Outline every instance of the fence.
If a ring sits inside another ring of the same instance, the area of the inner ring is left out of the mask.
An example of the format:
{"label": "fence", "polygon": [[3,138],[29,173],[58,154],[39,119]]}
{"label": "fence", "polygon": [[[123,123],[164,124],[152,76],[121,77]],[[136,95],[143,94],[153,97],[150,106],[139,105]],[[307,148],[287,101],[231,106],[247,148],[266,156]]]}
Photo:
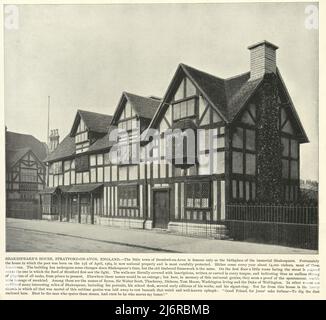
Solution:
{"label": "fence", "polygon": [[250,241],[281,245],[310,249],[318,249],[318,207],[293,206],[271,205],[257,205],[235,204],[226,205],[226,217],[225,224],[228,230],[228,236],[234,240],[245,241]]}
{"label": "fence", "polygon": [[42,219],[42,214],[40,208],[40,206],[38,200],[22,200],[18,199],[12,200],[7,199],[6,204],[6,215],[7,217],[23,219]]}

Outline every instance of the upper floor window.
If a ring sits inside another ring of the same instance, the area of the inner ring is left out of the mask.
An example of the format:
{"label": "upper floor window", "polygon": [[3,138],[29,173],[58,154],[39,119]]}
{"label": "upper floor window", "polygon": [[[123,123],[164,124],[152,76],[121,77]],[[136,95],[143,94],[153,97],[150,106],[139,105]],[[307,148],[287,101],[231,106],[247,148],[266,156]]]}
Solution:
{"label": "upper floor window", "polygon": [[82,132],[84,133],[78,133],[80,134],[77,133],[75,137],[75,143],[80,143],[88,140],[88,133],[86,132]]}
{"label": "upper floor window", "polygon": [[197,99],[194,97],[190,98],[187,98],[187,99],[180,102],[176,103],[173,104],[173,120],[176,121],[183,118],[191,117],[195,116],[196,112],[195,113],[196,103]]}
{"label": "upper floor window", "polygon": [[118,124],[118,128],[121,129],[128,131],[134,129],[138,128],[138,123],[137,118],[131,118],[133,119],[125,120],[120,120]]}
{"label": "upper floor window", "polygon": [[37,182],[37,170],[33,169],[21,168],[21,177],[20,175],[21,182]]}
{"label": "upper floor window", "polygon": [[184,78],[181,82],[177,91],[174,96],[172,110],[173,108],[173,120],[176,121],[180,119],[195,116],[196,112],[197,102],[198,101],[197,96],[197,91],[195,87],[189,79]]}

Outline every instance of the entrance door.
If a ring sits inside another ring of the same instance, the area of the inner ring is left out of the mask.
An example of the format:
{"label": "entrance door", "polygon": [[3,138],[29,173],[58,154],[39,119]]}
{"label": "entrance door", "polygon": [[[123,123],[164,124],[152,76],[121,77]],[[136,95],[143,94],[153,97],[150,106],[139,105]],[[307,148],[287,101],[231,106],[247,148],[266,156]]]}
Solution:
{"label": "entrance door", "polygon": [[169,192],[166,190],[155,190],[154,193],[153,203],[154,209],[154,228],[158,228],[167,229],[169,220]]}
{"label": "entrance door", "polygon": [[77,196],[73,196],[71,200],[71,221],[77,223],[79,222],[78,215],[78,200]]}

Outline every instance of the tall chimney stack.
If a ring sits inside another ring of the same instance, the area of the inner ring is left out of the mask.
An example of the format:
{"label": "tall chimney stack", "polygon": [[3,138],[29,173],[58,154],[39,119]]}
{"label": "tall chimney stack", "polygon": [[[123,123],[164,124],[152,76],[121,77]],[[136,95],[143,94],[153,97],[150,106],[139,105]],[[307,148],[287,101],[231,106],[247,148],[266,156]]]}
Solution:
{"label": "tall chimney stack", "polygon": [[50,141],[50,145],[49,150],[50,152],[54,151],[57,147],[59,143],[59,136],[58,129],[53,129],[55,130],[51,130],[51,133],[49,137]]}
{"label": "tall chimney stack", "polygon": [[262,41],[248,47],[250,51],[250,80],[255,80],[263,77],[267,73],[276,73],[276,51],[278,48],[277,46],[267,41]]}

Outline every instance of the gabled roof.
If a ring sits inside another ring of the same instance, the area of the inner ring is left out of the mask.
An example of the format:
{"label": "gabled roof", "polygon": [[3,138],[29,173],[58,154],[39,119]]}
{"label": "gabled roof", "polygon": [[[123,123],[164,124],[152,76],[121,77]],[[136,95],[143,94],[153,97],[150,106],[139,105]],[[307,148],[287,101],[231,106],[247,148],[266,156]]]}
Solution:
{"label": "gabled roof", "polygon": [[243,106],[249,97],[253,94],[260,83],[262,82],[263,78],[255,80],[250,80],[250,72],[248,72],[235,76],[231,78],[223,79],[183,64],[180,65],[185,73],[197,86],[201,90],[203,94],[213,107],[215,107],[224,120],[229,123],[232,122],[235,116]]}
{"label": "gabled roof", "polygon": [[28,134],[24,134],[8,131],[6,131],[6,149],[7,153],[10,150],[15,150],[27,148],[31,149],[38,159],[42,161],[46,157],[47,153],[47,148],[46,144],[40,141],[33,136]]}
{"label": "gabled roof", "polygon": [[154,126],[157,118],[166,100],[169,96],[174,86],[181,74],[186,75],[197,87],[205,98],[212,106],[226,123],[232,122],[235,116],[243,106],[247,100],[255,91],[263,79],[260,79],[252,81],[250,79],[250,72],[248,72],[226,79],[221,78],[181,63],[178,67],[174,76],[169,86],[161,104],[162,106],[155,114],[152,121],[151,126]]}
{"label": "gabled roof", "polygon": [[32,155],[38,162],[44,166],[44,165],[41,161],[35,154],[32,150],[31,148],[19,148],[21,149],[11,150],[7,150],[6,153],[6,166],[8,169],[13,166],[28,153],[32,154]]}
{"label": "gabled roof", "polygon": [[161,102],[162,101],[158,98],[154,97],[145,97],[134,94],[127,92],[123,92],[116,109],[112,120],[112,124],[116,124],[116,122],[121,113],[124,102],[127,100],[133,108],[139,117],[147,119],[152,119],[159,106]]}
{"label": "gabled roof", "polygon": [[109,127],[112,120],[112,116],[110,115],[103,114],[82,110],[77,110],[77,112],[70,134],[72,136],[74,135],[79,123],[80,117],[84,122],[89,131],[91,131],[99,133],[105,133],[107,132]]}
{"label": "gabled roof", "polygon": [[[154,116],[149,127],[154,127],[159,116],[159,115],[166,106],[165,102],[171,93],[175,84],[182,73],[188,77],[197,87],[201,92],[201,93],[218,113],[226,123],[230,123],[234,121],[237,116],[262,83],[264,79],[263,77],[258,79],[250,80],[250,72],[243,73],[234,77],[223,79],[184,64],[180,64],[172,80],[162,101],[161,106],[157,111]],[[290,103],[291,110],[296,120],[298,128],[302,136],[302,142],[307,142],[308,140],[290,97],[278,69],[277,71],[277,75],[284,90],[288,96]]]}
{"label": "gabled roof", "polygon": [[282,77],[280,72],[278,68],[277,69],[277,75],[279,79],[285,94],[288,100],[288,106],[290,109],[291,113],[293,116],[295,120],[295,124],[298,128],[301,134],[301,143],[305,143],[309,142],[308,136],[307,135],[304,129],[297,112],[294,106],[293,102]]}

